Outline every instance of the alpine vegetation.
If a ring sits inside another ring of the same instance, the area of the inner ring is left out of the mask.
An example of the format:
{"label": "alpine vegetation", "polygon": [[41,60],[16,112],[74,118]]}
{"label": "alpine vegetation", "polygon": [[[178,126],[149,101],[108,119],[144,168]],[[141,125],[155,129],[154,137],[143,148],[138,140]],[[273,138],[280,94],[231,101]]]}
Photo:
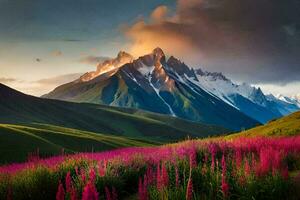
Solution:
{"label": "alpine vegetation", "polygon": [[46,159],[40,159],[36,154],[28,162],[4,166],[0,167],[0,199],[55,199],[60,200],[67,199],[100,200],[134,199],[145,200],[168,199],[172,200],[177,199],[195,200],[200,199],[286,199],[284,198],[295,199],[299,198],[300,174],[300,136],[271,138],[266,137],[246,138],[238,138],[234,140],[217,139],[191,140],[175,144],[171,144],[158,147],[133,147],[98,153],[84,153],[73,155],[63,155]]}

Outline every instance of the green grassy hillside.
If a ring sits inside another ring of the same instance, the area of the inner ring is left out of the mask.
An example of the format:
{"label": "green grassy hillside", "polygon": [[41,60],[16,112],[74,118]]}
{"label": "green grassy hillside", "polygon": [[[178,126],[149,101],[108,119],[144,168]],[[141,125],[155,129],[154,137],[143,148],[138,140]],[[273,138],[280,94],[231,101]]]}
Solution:
{"label": "green grassy hillside", "polygon": [[14,161],[23,161],[28,157],[28,153],[36,151],[38,148],[41,156],[48,156],[60,154],[63,148],[66,153],[100,151],[123,147],[136,146],[145,146],[156,145],[160,143],[143,140],[128,138],[117,136],[97,133],[49,125],[41,124],[35,124],[31,126],[27,126],[4,124],[0,124],[0,163],[6,163]]}
{"label": "green grassy hillside", "polygon": [[279,119],[270,121],[265,125],[259,126],[255,128],[244,131],[240,133],[234,134],[228,136],[226,137],[232,138],[230,137],[247,136],[290,136],[300,134],[300,112],[295,112],[295,113]]}
{"label": "green grassy hillside", "polygon": [[20,125],[31,126],[38,123],[42,124],[46,124],[100,133],[105,133],[114,135],[138,138],[145,138],[153,140],[166,141],[174,141],[182,139],[188,135],[192,137],[205,137],[209,135],[214,135],[228,132],[228,130],[217,126],[196,123],[172,117],[131,109],[111,107],[93,104],[68,102],[39,98],[23,94],[10,88],[0,84],[0,123],[7,124],[16,124]]}

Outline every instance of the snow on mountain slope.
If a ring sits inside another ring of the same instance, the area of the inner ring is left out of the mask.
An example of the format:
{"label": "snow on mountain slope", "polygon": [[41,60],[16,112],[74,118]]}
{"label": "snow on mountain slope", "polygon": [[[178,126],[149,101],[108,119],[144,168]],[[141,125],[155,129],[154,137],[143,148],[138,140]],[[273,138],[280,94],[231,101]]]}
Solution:
{"label": "snow on mountain slope", "polygon": [[271,94],[267,95],[266,96],[270,103],[271,102],[272,102],[282,115],[287,115],[296,111],[300,109],[300,105],[298,101],[294,99],[287,97],[283,95],[277,95],[275,96]]}
{"label": "snow on mountain slope", "polygon": [[291,101],[297,104],[299,108],[300,106],[300,94],[295,94],[297,95],[294,95],[290,97]]}
{"label": "snow on mountain slope", "polygon": [[[281,117],[281,116],[289,114],[296,111],[300,109],[300,105],[298,100],[294,97],[293,99],[281,95],[276,97],[275,96],[271,97],[266,95],[262,92],[260,88],[254,87],[246,83],[238,84],[233,83],[230,79],[226,78],[222,73],[218,73],[204,72],[199,68],[196,72],[198,81],[193,81],[207,91],[215,95],[221,99],[225,102],[240,110],[246,114],[258,120],[263,123],[268,121],[273,118]],[[252,102],[246,103],[245,99],[242,99],[243,97]],[[242,103],[244,110],[241,105],[241,101]],[[257,113],[252,111],[257,110]]]}
{"label": "snow on mountain slope", "polygon": [[116,106],[137,108],[170,115],[201,122],[216,124],[236,130],[242,127],[255,124],[251,119],[264,123],[272,119],[277,118],[295,111],[300,108],[295,100],[290,99],[288,104],[288,100],[264,95],[260,88],[256,88],[246,83],[240,84],[234,83],[221,73],[213,72],[205,72],[200,69],[194,69],[189,67],[184,63],[172,56],[168,60],[161,48],[156,48],[149,54],[142,56],[135,60],[128,54],[124,52],[119,53],[117,57],[98,65],[97,70],[86,74],[79,79],[67,84],[60,86],[53,91],[43,97],[80,102],[88,102],[104,104]]}
{"label": "snow on mountain slope", "polygon": [[300,95],[294,95],[290,97],[282,95],[283,94],[279,94],[275,95],[276,98],[280,100],[289,104],[293,104],[298,106],[299,108],[300,106]]}
{"label": "snow on mountain slope", "polygon": [[201,72],[203,71],[199,68],[196,72],[199,86],[203,87],[204,88],[208,91],[217,96],[223,100],[227,102],[233,106],[235,106],[230,100],[229,96],[233,94],[238,94],[248,99],[255,101],[255,99],[250,99],[252,98],[251,94],[255,93],[256,88],[253,87],[248,84],[244,83],[240,85],[234,83],[230,80],[226,78],[223,74],[219,73]]}

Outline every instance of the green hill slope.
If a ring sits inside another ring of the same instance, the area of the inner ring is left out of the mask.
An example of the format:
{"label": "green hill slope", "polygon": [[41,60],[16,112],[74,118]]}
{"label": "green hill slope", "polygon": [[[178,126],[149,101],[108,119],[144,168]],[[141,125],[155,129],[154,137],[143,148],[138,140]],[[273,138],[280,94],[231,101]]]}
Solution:
{"label": "green hill slope", "polygon": [[290,136],[300,134],[300,112],[295,112],[295,113],[279,119],[270,121],[270,122],[265,125],[256,127],[257,128],[250,129],[241,133],[233,134],[226,137],[232,138],[230,137],[247,136]]}
{"label": "green hill slope", "polygon": [[160,144],[155,142],[122,137],[85,131],[42,124],[36,124],[31,127],[29,126],[25,126],[5,124],[0,124],[0,163],[4,163],[20,161],[24,161],[27,157],[28,153],[36,151],[38,149],[41,156],[48,156],[60,154],[63,148],[66,153],[100,151],[123,147],[138,146],[150,146]]}
{"label": "green hill slope", "polygon": [[0,84],[0,123],[9,124],[15,124],[29,126],[37,123],[46,124],[100,133],[112,134],[114,135],[138,138],[147,138],[152,140],[167,141],[173,141],[185,138],[188,135],[192,137],[204,137],[210,135],[214,135],[228,132],[228,130],[221,127],[210,125],[196,123],[172,117],[132,109],[120,108],[98,105],[94,104],[66,102],[62,101],[39,98],[23,94],[4,85]]}

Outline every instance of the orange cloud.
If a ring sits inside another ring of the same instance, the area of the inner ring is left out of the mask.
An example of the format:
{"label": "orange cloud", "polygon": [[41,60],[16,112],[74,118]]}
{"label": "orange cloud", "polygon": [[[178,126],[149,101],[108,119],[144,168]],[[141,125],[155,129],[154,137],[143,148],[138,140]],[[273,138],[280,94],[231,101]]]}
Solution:
{"label": "orange cloud", "polygon": [[298,24],[300,19],[297,6],[290,2],[280,3],[280,1],[242,0],[244,1],[230,0],[178,0],[175,12],[170,15],[166,6],[159,6],[151,13],[149,21],[141,18],[135,23],[126,27],[124,31],[129,40],[129,52],[136,57],[151,52],[151,50],[157,47],[161,47],[167,55],[173,55],[185,61],[192,66],[198,67],[200,64],[210,71],[221,71],[241,81],[253,81],[257,82],[264,81],[275,81],[282,80],[282,74],[290,74],[284,81],[291,81],[300,79],[295,74],[300,73],[299,68],[300,37],[299,32],[294,24]]}
{"label": "orange cloud", "polygon": [[183,1],[178,1],[177,10],[172,16],[168,16],[168,8],[165,6],[159,6],[152,12],[150,17],[151,21],[147,24],[143,19],[139,19],[135,24],[126,28],[125,31],[126,36],[130,39],[131,43],[130,48],[130,53],[135,56],[139,56],[148,53],[156,47],[161,47],[167,54],[171,54],[181,58],[185,58],[188,56],[188,60],[203,60],[207,55],[208,51],[214,48],[218,45],[223,46],[222,43],[223,37],[221,31],[216,27],[206,21],[199,16],[198,11],[194,13],[190,10],[196,6],[202,6],[202,1],[196,0],[187,0]]}
{"label": "orange cloud", "polygon": [[168,9],[167,6],[162,5],[160,6],[159,6],[153,11],[151,15],[151,19],[156,22],[161,22],[159,21],[165,20],[166,17],[168,13]]}

